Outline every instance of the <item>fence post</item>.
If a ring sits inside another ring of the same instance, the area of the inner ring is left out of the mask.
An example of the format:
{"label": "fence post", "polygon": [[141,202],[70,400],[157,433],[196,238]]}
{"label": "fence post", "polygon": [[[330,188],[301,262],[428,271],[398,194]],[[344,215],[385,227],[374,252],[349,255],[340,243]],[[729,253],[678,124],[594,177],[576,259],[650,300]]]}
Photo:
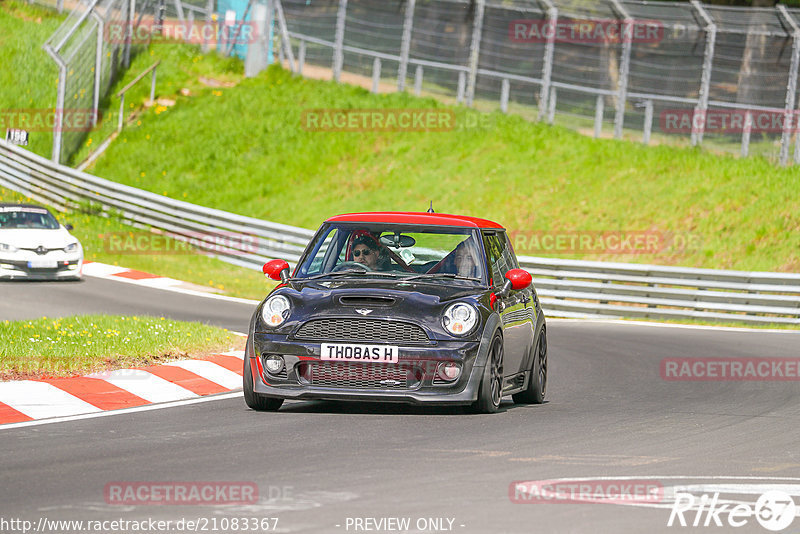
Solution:
{"label": "fence post", "polygon": [[602,130],[602,125],[604,113],[604,95],[598,95],[596,99],[596,104],[594,124],[594,138],[599,138],[601,134]]}
{"label": "fence post", "polygon": [[398,71],[398,83],[397,87],[399,92],[404,91],[406,82],[408,61],[410,52],[410,46],[416,0],[407,0],[401,45],[400,60]]}
{"label": "fence post", "polygon": [[[691,145],[695,146],[702,143],[705,127],[706,118],[705,116],[708,106],[710,81],[713,65],[713,58],[715,51],[715,46],[717,29],[716,25],[699,0],[692,0],[692,4],[706,24],[705,30],[706,34],[706,41],[698,102],[692,118],[692,124]],[[697,115],[702,116],[699,124],[694,120]]]}
{"label": "fence post", "polygon": [[[284,51],[289,63],[290,69],[294,74],[298,70],[296,66],[287,25],[281,0],[275,0],[274,7],[274,13],[270,14],[277,18],[282,45],[281,48]],[[269,22],[271,25],[272,16],[270,16]]]}
{"label": "fence post", "polygon": [[479,61],[480,47],[485,6],[485,0],[476,0],[475,5],[477,10],[474,16],[474,20],[471,45],[470,47],[469,70],[466,99],[466,105],[471,108],[475,94],[475,88]]}
{"label": "fence post", "polygon": [[458,82],[456,99],[456,103],[462,103],[464,102],[466,87],[466,75],[464,71],[459,71],[458,76]]}
{"label": "fence post", "polygon": [[556,88],[551,86],[549,93],[549,97],[547,117],[547,124],[553,124],[556,109],[557,97],[557,92]]}
{"label": "fence post", "polygon": [[421,94],[423,78],[423,68],[421,65],[417,65],[415,73],[415,80],[414,91],[416,96],[420,96]]}
{"label": "fence post", "polygon": [[203,43],[201,49],[203,53],[207,53],[210,48],[208,41],[207,35],[210,30],[212,21],[212,15],[214,7],[214,0],[207,0],[206,2],[205,27],[202,33],[203,35]]}
{"label": "fence post", "polygon": [[618,81],[616,111],[614,123],[614,137],[618,139],[622,138],[625,111],[627,100],[627,88],[630,65],[630,60],[634,22],[626,10],[621,4],[619,0],[610,0],[613,7],[624,20],[623,40],[618,77]]}
{"label": "fence post", "polygon": [[750,138],[752,123],[752,115],[750,110],[746,110],[745,114],[741,145],[740,153],[742,157],[747,157],[749,152],[749,148]]}
{"label": "fence post", "polygon": [[508,79],[504,78],[501,85],[501,101],[500,105],[502,113],[507,113],[508,109],[508,105],[510,88],[510,84]]}
{"label": "fence post", "polygon": [[645,109],[645,113],[643,135],[643,144],[648,145],[650,141],[651,133],[652,129],[653,113],[653,100],[646,100],[644,104]]}
{"label": "fence post", "polygon": [[46,43],[44,48],[57,64],[59,68],[59,73],[57,91],[57,98],[54,121],[53,132],[53,141],[51,159],[54,163],[60,163],[62,140],[62,128],[64,113],[66,86],[67,69],[66,65],[59,55]]}
{"label": "fence post", "polygon": [[135,0],[128,0],[128,10],[126,14],[126,35],[123,58],[123,64],[126,69],[130,66],[130,50],[133,38],[133,28],[135,16]]}
{"label": "fence post", "polygon": [[792,28],[792,50],[790,67],[785,99],[785,105],[784,120],[782,132],[779,160],[781,166],[787,165],[789,156],[789,148],[793,130],[797,131],[796,122],[798,117],[794,110],[797,78],[798,74],[798,63],[800,60],[800,28],[797,23],[784,5],[778,4],[777,8]]}
{"label": "fence post", "polygon": [[333,63],[333,76],[335,81],[339,83],[343,64],[343,44],[346,18],[347,0],[339,0],[339,6],[337,14],[337,20],[335,34],[335,41]]}
{"label": "fence post", "polygon": [[298,72],[302,77],[303,72],[306,54],[306,40],[301,40],[299,45],[298,60]]}
{"label": "fence post", "polygon": [[380,58],[376,57],[373,62],[372,90],[373,93],[376,94],[379,92],[379,87],[381,72],[381,63]]}
{"label": "fence post", "polygon": [[552,4],[551,0],[542,0],[547,7],[547,24],[551,30],[548,34],[544,53],[542,75],[542,83],[540,88],[538,118],[541,121],[547,112],[548,100],[551,83],[556,30],[558,22],[558,9]]}
{"label": "fence post", "polygon": [[93,10],[91,15],[95,20],[97,24],[97,36],[94,75],[93,108],[92,125],[93,127],[97,125],[99,106],[102,66],[104,47],[103,48],[104,36],[104,21],[102,17]]}

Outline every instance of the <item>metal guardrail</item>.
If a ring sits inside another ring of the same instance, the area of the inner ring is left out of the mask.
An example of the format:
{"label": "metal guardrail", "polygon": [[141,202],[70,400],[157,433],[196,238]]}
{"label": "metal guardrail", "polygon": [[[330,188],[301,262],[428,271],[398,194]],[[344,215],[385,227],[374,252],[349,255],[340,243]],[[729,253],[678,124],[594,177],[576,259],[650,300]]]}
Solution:
{"label": "metal guardrail", "polygon": [[[708,320],[792,324],[800,325],[800,274],[734,271],[558,259],[520,256],[519,260],[522,267],[531,272],[547,315],[555,317],[634,317],[678,319],[696,318]],[[271,222],[195,205],[113,182],[51,162],[26,150],[0,140],[0,185],[62,210],[85,206],[89,203],[107,213],[115,212],[129,223],[139,227],[150,226],[178,239],[187,239],[227,262],[259,270],[266,260],[277,257],[296,263],[314,231]],[[210,242],[217,238],[226,245],[222,249]],[[198,234],[210,237],[210,241],[196,240]]]}

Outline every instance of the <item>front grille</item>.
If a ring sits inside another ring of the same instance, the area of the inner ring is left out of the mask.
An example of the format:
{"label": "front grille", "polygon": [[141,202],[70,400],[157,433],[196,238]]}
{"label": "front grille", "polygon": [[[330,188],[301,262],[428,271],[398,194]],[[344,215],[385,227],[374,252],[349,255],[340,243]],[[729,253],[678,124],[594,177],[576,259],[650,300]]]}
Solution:
{"label": "front grille", "polygon": [[309,321],[302,325],[294,337],[301,339],[320,341],[375,342],[403,344],[427,344],[429,340],[423,329],[414,324],[376,319],[344,318],[336,318],[334,319],[318,319]]}
{"label": "front grille", "polygon": [[380,364],[357,364],[342,362],[317,362],[309,363],[305,362],[297,365],[297,373],[300,383],[316,386],[336,388],[359,389],[405,390],[418,388],[421,383],[423,374],[421,370],[413,365],[403,364],[396,365]]}

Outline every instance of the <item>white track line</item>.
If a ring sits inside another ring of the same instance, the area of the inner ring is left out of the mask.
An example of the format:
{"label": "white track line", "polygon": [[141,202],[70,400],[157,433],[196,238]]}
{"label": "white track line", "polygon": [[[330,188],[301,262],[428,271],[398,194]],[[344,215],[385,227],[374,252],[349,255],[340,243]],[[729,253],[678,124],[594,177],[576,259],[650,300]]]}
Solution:
{"label": "white track line", "polygon": [[198,395],[188,390],[143,370],[122,369],[124,370],[112,371],[103,376],[104,380],[141,398],[153,403],[166,402],[197,397]]}
{"label": "white track line", "polygon": [[133,413],[190,405],[199,403],[216,401],[242,397],[243,393],[240,391],[236,392],[208,396],[192,399],[171,402],[159,404],[154,404],[136,407],[78,415],[60,417],[0,425],[0,432],[17,428],[43,425],[64,422],[75,421],[128,414]]}
{"label": "white track line", "polygon": [[48,383],[24,380],[11,382],[0,383],[0,402],[5,404],[29,417],[35,418],[65,416],[98,412],[100,409]]}
{"label": "white track line", "polygon": [[627,320],[595,319],[591,319],[561,318],[554,317],[547,318],[547,322],[562,322],[590,324],[612,324],[623,325],[644,326],[666,328],[674,328],[721,331],[756,333],[771,333],[800,334],[800,329],[793,330],[789,329],[764,329],[758,328],[736,327],[701,325],[678,324],[654,322]]}
{"label": "white track line", "polygon": [[219,365],[212,362],[199,360],[182,360],[168,363],[164,365],[182,368],[228,389],[235,389],[242,386],[242,376]]}

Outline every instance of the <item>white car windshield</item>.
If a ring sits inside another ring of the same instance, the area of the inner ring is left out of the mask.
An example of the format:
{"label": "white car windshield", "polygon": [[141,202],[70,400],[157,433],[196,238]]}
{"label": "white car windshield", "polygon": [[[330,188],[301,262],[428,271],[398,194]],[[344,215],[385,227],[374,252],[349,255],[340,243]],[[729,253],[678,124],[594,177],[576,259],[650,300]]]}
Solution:
{"label": "white car windshield", "polygon": [[5,208],[0,211],[0,230],[11,229],[58,229],[60,226],[57,220],[47,210],[39,208]]}

